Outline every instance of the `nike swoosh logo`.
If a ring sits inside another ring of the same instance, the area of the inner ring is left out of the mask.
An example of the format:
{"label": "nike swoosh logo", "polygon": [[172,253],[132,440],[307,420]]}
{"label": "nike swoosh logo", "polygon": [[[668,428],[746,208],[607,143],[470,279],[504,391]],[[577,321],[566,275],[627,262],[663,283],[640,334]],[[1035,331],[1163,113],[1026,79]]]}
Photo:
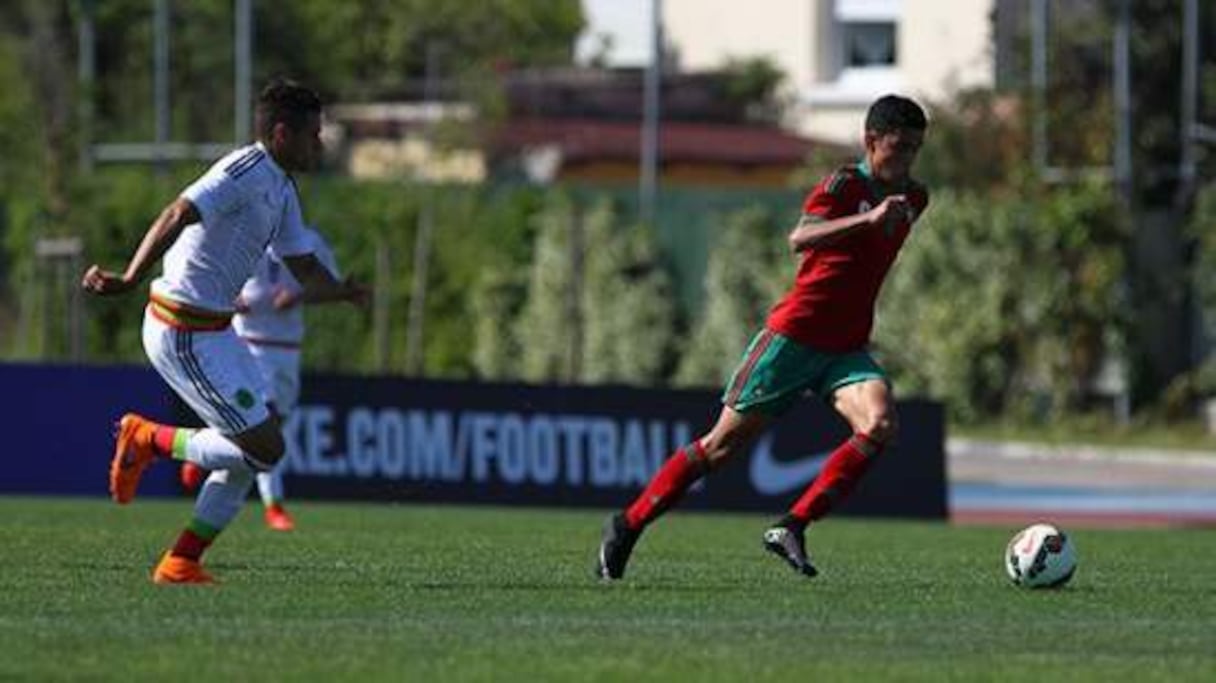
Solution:
{"label": "nike swoosh logo", "polygon": [[770,435],[763,438],[753,449],[749,468],[753,489],[764,495],[780,495],[796,489],[804,488],[820,471],[831,452],[816,453],[793,461],[777,461],[773,456],[772,442],[774,438]]}

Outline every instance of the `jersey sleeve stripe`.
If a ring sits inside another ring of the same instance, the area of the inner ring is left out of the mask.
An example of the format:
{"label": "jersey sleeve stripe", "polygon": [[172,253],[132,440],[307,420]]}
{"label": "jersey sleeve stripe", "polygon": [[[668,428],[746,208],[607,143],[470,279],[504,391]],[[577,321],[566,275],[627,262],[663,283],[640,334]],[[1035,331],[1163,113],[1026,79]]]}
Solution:
{"label": "jersey sleeve stripe", "polygon": [[835,171],[826,184],[826,192],[833,196],[839,196],[845,185],[849,179],[849,175],[841,171]]}
{"label": "jersey sleeve stripe", "polygon": [[225,172],[233,178],[239,178],[262,161],[265,157],[265,153],[260,150],[255,150],[255,153],[248,157],[237,161],[225,168]]}
{"label": "jersey sleeve stripe", "polygon": [[247,150],[230,162],[224,168],[225,172],[231,172],[236,168],[241,165],[248,162],[261,153],[261,149],[253,148]]}

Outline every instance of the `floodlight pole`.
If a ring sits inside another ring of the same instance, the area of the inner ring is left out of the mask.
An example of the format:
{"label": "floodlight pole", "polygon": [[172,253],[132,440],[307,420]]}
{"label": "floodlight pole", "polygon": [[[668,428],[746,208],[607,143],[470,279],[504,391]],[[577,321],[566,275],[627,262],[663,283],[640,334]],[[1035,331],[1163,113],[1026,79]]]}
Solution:
{"label": "floodlight pole", "polygon": [[79,155],[80,170],[87,173],[92,167],[92,156],[91,143],[94,114],[93,101],[96,67],[95,0],[80,0],[80,22],[78,28],[78,85],[80,92],[78,97]]}
{"label": "floodlight pole", "polygon": [[1034,100],[1033,104],[1034,112],[1032,134],[1032,150],[1034,167],[1040,174],[1044,174],[1048,168],[1048,154],[1046,92],[1048,76],[1047,58],[1048,0],[1032,0],[1031,9],[1032,67],[1031,77]]}
{"label": "floodlight pole", "polygon": [[254,20],[252,9],[252,0],[236,0],[234,8],[235,37],[234,46],[234,141],[236,145],[244,145],[252,140],[251,132],[252,72],[253,68],[252,39]]}
{"label": "floodlight pole", "polygon": [[[428,294],[429,264],[435,219],[432,192],[423,190],[417,223],[410,298],[407,314],[406,347],[406,369],[408,374],[418,377],[425,376],[424,334],[426,301]],[[438,86],[439,44],[430,41],[426,46],[425,59],[424,106],[434,110],[433,118],[438,116]],[[428,120],[423,124],[428,154],[434,154],[435,141],[434,130],[435,120]],[[420,183],[428,182],[425,177],[419,179]]]}
{"label": "floodlight pole", "polygon": [[1179,183],[1175,200],[1175,209],[1184,210],[1189,203],[1195,189],[1197,168],[1196,130],[1198,104],[1199,22],[1197,0],[1184,0],[1182,29],[1182,71],[1180,111],[1180,154],[1178,171]]}
{"label": "floodlight pole", "polygon": [[653,225],[655,214],[655,205],[657,197],[660,117],[663,52],[662,0],[651,0],[651,61],[645,73],[644,84],[639,179],[639,210],[641,222]]}
{"label": "floodlight pole", "polygon": [[1130,0],[1119,0],[1117,11],[1113,44],[1113,90],[1115,109],[1115,143],[1113,153],[1114,177],[1116,188],[1125,210],[1129,210],[1133,204],[1133,167],[1131,139],[1130,15]]}
{"label": "floodlight pole", "polygon": [[[154,142],[158,148],[169,141],[171,118],[169,83],[170,55],[169,37],[170,25],[169,0],[154,0],[154,23],[153,27],[154,39],[153,60],[154,94]],[[156,159],[158,170],[165,170],[164,159],[157,155]]]}
{"label": "floodlight pole", "polygon": [[233,0],[234,18],[234,141],[193,143],[171,142],[170,53],[171,0],[153,0],[153,115],[155,127],[153,141],[120,143],[100,143],[93,140],[95,131],[93,126],[96,67],[95,9],[98,0],[79,0],[82,15],[78,29],[78,81],[81,87],[79,110],[82,170],[90,170],[95,163],[120,162],[153,163],[163,169],[168,161],[186,160],[211,161],[232,149],[234,142],[238,145],[251,141],[254,22],[253,0]]}

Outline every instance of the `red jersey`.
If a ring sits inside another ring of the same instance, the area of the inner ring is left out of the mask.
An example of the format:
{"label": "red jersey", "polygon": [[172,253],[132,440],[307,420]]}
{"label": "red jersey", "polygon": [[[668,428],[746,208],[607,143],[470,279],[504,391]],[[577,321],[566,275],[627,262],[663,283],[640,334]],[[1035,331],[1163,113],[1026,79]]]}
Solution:
{"label": "red jersey", "polygon": [[885,225],[860,228],[826,243],[804,251],[794,284],[771,311],[766,326],[771,330],[817,350],[838,353],[860,349],[869,342],[877,296],[885,277],[916,220],[928,206],[928,192],[922,185],[910,179],[903,189],[880,188],[870,175],[867,165],[863,162],[842,167],[819,183],[805,199],[803,213],[826,221],[865,212],[878,205],[889,194],[905,193],[913,209],[909,218],[890,218]]}

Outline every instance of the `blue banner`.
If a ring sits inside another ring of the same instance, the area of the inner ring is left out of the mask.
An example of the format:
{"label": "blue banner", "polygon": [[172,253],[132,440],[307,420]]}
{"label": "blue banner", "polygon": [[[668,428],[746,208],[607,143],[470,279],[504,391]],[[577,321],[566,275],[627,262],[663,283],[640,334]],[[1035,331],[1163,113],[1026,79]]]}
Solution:
{"label": "blue banner", "polygon": [[[399,378],[312,376],[305,379],[302,404],[284,425],[288,454],[285,470],[289,496],[410,501],[613,507],[627,503],[674,450],[708,430],[720,409],[717,392],[598,387],[569,387],[404,380]],[[844,422],[817,399],[806,399],[775,424],[745,456],[713,473],[683,503],[687,507],[744,510],[780,510],[799,495],[818,473],[829,453],[850,435]],[[883,454],[856,492],[841,508],[843,514],[944,518],[947,512],[943,416],[940,404],[914,400],[900,402],[901,432],[897,445]]]}
{"label": "blue banner", "polygon": [[[133,411],[158,420],[171,421],[176,413],[168,388],[152,368],[137,366],[89,366],[0,364],[0,383],[9,397],[3,412],[6,456],[4,467],[0,469],[0,493],[108,495],[108,467],[113,454],[115,425],[124,412]],[[176,467],[151,467],[140,486],[139,495],[176,495]]]}
{"label": "blue banner", "polygon": [[[631,501],[671,452],[708,430],[720,409],[716,392],[406,380],[400,378],[311,375],[305,377],[301,405],[283,424],[288,451],[284,467],[288,497],[301,498],[617,507]],[[0,493],[106,495],[114,424],[124,412],[135,411],[162,422],[199,424],[151,368],[0,365],[0,379],[13,399],[5,413],[8,448],[7,467],[0,469]],[[694,489],[682,505],[695,508],[780,511],[801,493],[820,470],[828,454],[850,434],[842,420],[818,400],[809,397],[781,419],[741,458],[722,467]],[[841,510],[842,514],[943,518],[947,514],[943,414],[940,404],[915,400],[900,402],[901,434],[897,445],[885,452]],[[177,466],[163,462],[149,469],[138,495],[178,495]]]}

